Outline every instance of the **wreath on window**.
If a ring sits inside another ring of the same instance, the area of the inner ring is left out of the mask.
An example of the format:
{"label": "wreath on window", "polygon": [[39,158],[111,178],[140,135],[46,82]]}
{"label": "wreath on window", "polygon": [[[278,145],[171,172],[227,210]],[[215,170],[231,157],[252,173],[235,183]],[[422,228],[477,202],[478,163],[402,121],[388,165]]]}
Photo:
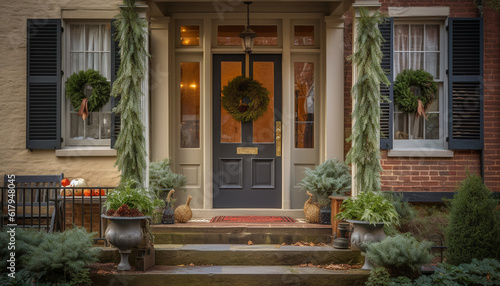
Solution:
{"label": "wreath on window", "polygon": [[[81,71],[70,76],[66,82],[66,91],[65,89],[66,98],[70,99],[74,109],[85,120],[89,112],[97,111],[105,105],[110,100],[110,84],[105,77],[95,70],[90,69],[86,71]],[[87,98],[84,93],[84,88],[88,85],[92,87],[92,94]]]}
{"label": "wreath on window", "polygon": [[[235,119],[242,122],[254,121],[263,115],[266,111],[270,100],[269,97],[270,92],[259,82],[248,77],[242,76],[237,76],[226,85],[223,87],[221,101],[222,105],[231,115]],[[244,102],[245,98],[250,99],[249,103]]]}
{"label": "wreath on window", "polygon": [[[431,74],[423,70],[414,70],[406,69],[397,75],[394,85],[394,101],[400,111],[407,113],[416,113],[425,117],[425,111],[435,99],[435,96],[438,92],[438,87]],[[413,93],[411,87],[414,87],[420,91]]]}

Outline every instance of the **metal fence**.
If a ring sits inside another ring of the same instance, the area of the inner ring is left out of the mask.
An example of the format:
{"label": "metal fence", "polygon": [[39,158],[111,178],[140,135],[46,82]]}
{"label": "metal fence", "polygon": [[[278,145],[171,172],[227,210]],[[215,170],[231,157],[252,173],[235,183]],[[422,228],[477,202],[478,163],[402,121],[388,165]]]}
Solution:
{"label": "metal fence", "polygon": [[72,187],[0,187],[1,192],[0,201],[2,208],[2,218],[0,221],[0,227],[12,226],[27,228],[36,228],[50,232],[57,231],[63,231],[74,226],[81,226],[86,228],[88,232],[95,232],[94,237],[95,241],[104,241],[104,233],[106,226],[106,220],[100,218],[105,209],[104,206],[108,192],[115,187],[76,188]]}

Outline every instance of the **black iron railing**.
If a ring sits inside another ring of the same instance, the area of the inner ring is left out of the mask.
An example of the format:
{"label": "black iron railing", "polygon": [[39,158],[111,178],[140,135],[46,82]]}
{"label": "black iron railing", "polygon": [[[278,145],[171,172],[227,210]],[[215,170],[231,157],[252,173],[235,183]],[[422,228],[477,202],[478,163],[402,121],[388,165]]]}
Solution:
{"label": "black iron railing", "polygon": [[104,240],[104,233],[106,225],[106,221],[101,219],[101,215],[104,211],[104,206],[108,192],[115,188],[109,187],[80,188],[68,187],[18,187],[12,188],[4,187],[0,187],[1,192],[0,201],[2,208],[2,218],[0,221],[0,227],[12,226],[43,229],[49,232],[56,231],[63,231],[74,226],[81,226],[86,228],[90,232],[95,232],[95,241]]}

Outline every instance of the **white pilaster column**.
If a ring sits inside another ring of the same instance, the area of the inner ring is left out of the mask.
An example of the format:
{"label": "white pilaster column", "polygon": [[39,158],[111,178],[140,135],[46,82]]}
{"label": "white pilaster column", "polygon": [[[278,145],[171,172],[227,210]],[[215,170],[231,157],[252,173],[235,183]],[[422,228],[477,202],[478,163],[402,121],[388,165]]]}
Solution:
{"label": "white pilaster column", "polygon": [[169,79],[169,32],[170,17],[165,17],[155,18],[151,18],[150,36],[151,52],[150,90],[151,94],[150,115],[151,122],[150,126],[151,130],[150,140],[151,156],[150,154],[151,161],[159,161],[169,157],[170,143],[169,126],[171,126],[170,119],[169,88],[170,90]]}
{"label": "white pilaster column", "polygon": [[342,17],[336,16],[325,16],[326,28],[326,74],[325,85],[326,89],[325,106],[322,108],[325,115],[325,122],[323,130],[325,134],[325,151],[323,160],[330,158],[337,158],[340,160],[344,160],[344,66],[344,21]]}

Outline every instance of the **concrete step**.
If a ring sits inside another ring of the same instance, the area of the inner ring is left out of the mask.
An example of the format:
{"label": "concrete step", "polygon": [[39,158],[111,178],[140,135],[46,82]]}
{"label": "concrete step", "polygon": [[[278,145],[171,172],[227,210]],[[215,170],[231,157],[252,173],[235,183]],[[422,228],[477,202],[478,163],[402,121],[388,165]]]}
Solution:
{"label": "concrete step", "polygon": [[[364,262],[362,255],[359,251],[344,250],[335,249],[330,246],[301,246],[264,244],[264,245],[223,244],[185,245],[155,244],[155,264],[172,266],[181,265],[217,265],[221,266],[230,265],[247,265],[251,266],[266,265],[273,265],[290,266],[311,263],[316,265],[323,264],[355,264]],[[100,262],[110,262],[119,263],[119,252],[114,248],[104,248],[102,249]]]}
{"label": "concrete step", "polygon": [[286,266],[188,266],[184,267],[172,266],[156,266],[147,272],[127,271],[121,271],[117,273],[104,275],[95,273],[92,277],[93,285],[132,285],[136,286],[177,285],[215,285],[220,286],[257,285],[261,286],[292,285],[324,285],[349,286],[364,285],[370,272],[362,270],[330,270],[317,268]]}
{"label": "concrete step", "polygon": [[183,224],[178,223],[170,225],[153,225],[152,230],[155,237],[155,244],[246,244],[250,241],[255,244],[293,244],[300,241],[331,244],[332,231],[331,226],[304,224],[301,225],[297,223],[285,225],[267,224],[255,224],[237,225],[218,223],[220,224],[201,224],[193,227],[189,224]]}

